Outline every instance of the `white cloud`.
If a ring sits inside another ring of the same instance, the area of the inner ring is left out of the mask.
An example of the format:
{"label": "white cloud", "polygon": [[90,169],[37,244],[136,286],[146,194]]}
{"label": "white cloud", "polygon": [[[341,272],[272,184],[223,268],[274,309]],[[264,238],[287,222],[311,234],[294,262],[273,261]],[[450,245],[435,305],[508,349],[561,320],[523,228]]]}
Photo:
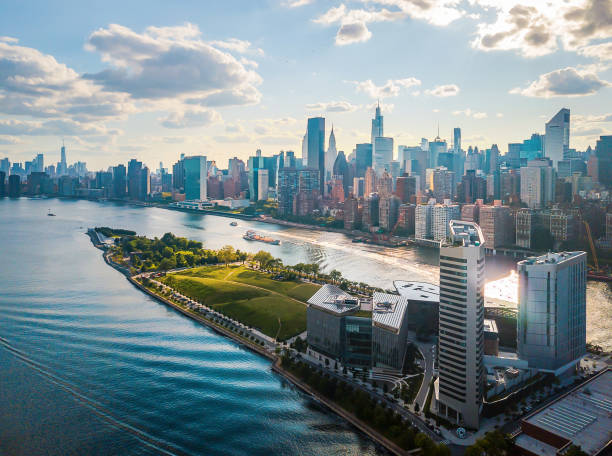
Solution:
{"label": "white cloud", "polygon": [[504,114],[499,112],[496,114],[497,119],[498,118],[503,118],[504,116]]}
{"label": "white cloud", "polygon": [[476,112],[471,109],[471,108],[467,108],[463,110],[457,110],[452,112],[453,115],[464,115],[467,117],[471,117],[475,119],[483,119],[488,117],[488,114],[485,112]]}
{"label": "white cloud", "polygon": [[289,0],[284,2],[283,1],[283,5],[290,8],[295,8],[303,6],[308,5],[314,2],[314,0]]}
{"label": "white cloud", "polygon": [[345,81],[355,85],[357,91],[365,93],[372,98],[382,98],[398,96],[402,88],[408,88],[421,85],[421,81],[413,77],[408,78],[392,80],[390,79],[384,84],[378,87],[372,80],[358,81]]}
{"label": "white cloud", "polygon": [[449,97],[458,95],[460,91],[459,87],[454,84],[448,84],[442,85],[437,86],[432,89],[425,90],[426,95],[431,95],[437,97]]}
{"label": "white cloud", "polygon": [[188,110],[172,113],[168,116],[166,118],[160,119],[162,125],[167,128],[188,128],[204,126],[220,121],[221,119],[220,115],[215,111],[207,109],[188,109]]}
{"label": "white cloud", "polygon": [[562,97],[573,97],[591,95],[597,92],[602,88],[610,86],[609,82],[600,79],[593,68],[581,68],[568,67],[540,75],[538,79],[532,82],[525,88],[515,88],[510,91],[511,94],[519,94],[524,96],[541,98]]}
{"label": "white cloud", "polygon": [[360,108],[360,106],[351,104],[351,103],[344,101],[334,101],[330,102],[320,102],[306,105],[306,109],[309,111],[328,112],[352,112]]}
{"label": "white cloud", "polygon": [[263,56],[265,52],[261,49],[252,47],[252,43],[246,40],[242,40],[234,38],[231,38],[227,40],[217,40],[209,42],[210,45],[214,47],[223,49],[241,54],[253,54]]}
{"label": "white cloud", "polygon": [[21,142],[20,138],[16,136],[4,135],[0,135],[0,145],[12,145],[17,144]]}
{"label": "white cloud", "polygon": [[345,45],[354,43],[367,41],[371,38],[372,34],[369,30],[364,22],[356,22],[354,23],[346,23],[341,25],[337,33],[335,41],[337,45]]}
{"label": "white cloud", "polygon": [[578,50],[579,53],[587,57],[596,58],[602,61],[612,60],[612,42],[603,43],[584,47]]}

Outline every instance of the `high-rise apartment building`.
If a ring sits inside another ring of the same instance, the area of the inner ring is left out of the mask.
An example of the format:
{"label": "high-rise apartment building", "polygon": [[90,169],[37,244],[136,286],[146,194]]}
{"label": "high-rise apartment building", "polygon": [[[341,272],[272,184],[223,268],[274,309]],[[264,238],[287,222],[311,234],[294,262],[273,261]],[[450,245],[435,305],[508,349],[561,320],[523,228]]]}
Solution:
{"label": "high-rise apartment building", "polygon": [[383,229],[389,231],[393,230],[398,220],[398,213],[401,202],[397,196],[388,194],[380,196],[379,205],[379,226]]}
{"label": "high-rise apartment building", "polygon": [[319,170],[319,189],[321,196],[324,192],[325,174],[325,118],[321,117],[316,117],[312,118],[309,118],[307,123],[308,167],[310,168]]}
{"label": "high-rise apartment building", "polygon": [[518,263],[519,289],[517,344],[519,358],[528,361],[530,367],[558,373],[574,366],[586,352],[586,252],[560,252],[529,258]]}
{"label": "high-rise apartment building", "polygon": [[459,154],[461,150],[461,128],[457,127],[453,129],[453,150],[455,154]]}
{"label": "high-rise apartment building", "polygon": [[445,199],[452,199],[454,195],[455,181],[455,173],[444,167],[437,167],[433,172],[432,178],[433,182],[433,195],[439,203]]}
{"label": "high-rise apartment building", "polygon": [[460,206],[456,204],[451,204],[450,200],[446,200],[443,204],[437,204],[433,206],[432,219],[432,232],[431,234],[434,240],[439,241],[446,241],[450,235],[449,226],[449,222],[452,220],[459,220],[461,216]]}
{"label": "high-rise apartment building", "polygon": [[479,428],[479,417],[485,385],[485,376],[483,363],[484,337],[484,274],[485,260],[484,237],[478,225],[468,222],[453,220],[450,224],[450,240],[440,247],[440,295],[439,318],[439,383],[438,414],[446,417],[451,421],[473,428]]}
{"label": "high-rise apartment building", "polygon": [[415,238],[420,239],[432,239],[433,208],[435,204],[435,200],[431,199],[427,204],[420,204],[416,206],[415,211]]}
{"label": "high-rise apartment building", "polygon": [[258,169],[257,171],[258,177],[257,182],[258,186],[257,197],[257,201],[264,201],[268,199],[269,179],[269,169]]}
{"label": "high-rise apartment building", "polygon": [[545,124],[544,150],[545,156],[552,161],[553,167],[557,167],[559,161],[569,158],[570,122],[570,109],[563,108],[552,118]]}
{"label": "high-rise apartment building", "polygon": [[534,230],[536,226],[536,218],[534,210],[526,208],[522,208],[516,212],[515,219],[515,242],[517,246],[522,248],[531,249],[531,241]]}
{"label": "high-rise apartment building", "polygon": [[185,200],[207,200],[207,184],[208,166],[206,156],[190,156],[184,158],[183,162],[185,179]]}
{"label": "high-rise apartment building", "polygon": [[479,223],[486,242],[487,248],[493,249],[504,246],[508,246],[514,243],[514,228],[511,214],[510,207],[501,205],[501,201],[497,200],[493,205],[484,205],[480,207],[479,216]]}
{"label": "high-rise apartment building", "polygon": [[555,172],[549,159],[536,159],[528,162],[527,166],[521,168],[520,175],[520,189],[521,201],[528,205],[528,207],[536,209],[545,207],[549,203],[553,201],[555,194],[554,190],[555,180]]}
{"label": "high-rise apartment building", "polygon": [[438,136],[432,141],[428,143],[429,153],[429,168],[435,168],[438,164],[438,158],[439,154],[447,152],[447,143]]}

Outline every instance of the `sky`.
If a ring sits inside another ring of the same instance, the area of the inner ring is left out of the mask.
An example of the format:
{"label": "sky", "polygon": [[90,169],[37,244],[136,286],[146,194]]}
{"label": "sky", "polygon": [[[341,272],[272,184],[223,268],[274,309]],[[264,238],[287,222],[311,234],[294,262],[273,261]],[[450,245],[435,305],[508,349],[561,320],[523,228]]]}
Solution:
{"label": "sky", "polygon": [[234,155],[245,160],[259,148],[265,156],[291,149],[299,154],[308,116],[323,115],[326,119],[327,136],[333,123],[338,149],[350,153],[357,143],[368,142],[375,105],[379,99],[385,119],[385,135],[393,137],[396,145],[417,145],[422,137],[433,139],[438,133],[451,144],[453,127],[462,128],[463,146],[489,147],[495,142],[504,153],[509,142],[520,142],[535,132],[544,133],[544,123],[563,107],[572,109],[571,147],[583,150],[603,134],[612,134],[612,0],[343,0],[305,0],[143,1],[3,0],[0,5],[0,157],[8,156],[13,161],[31,160],[36,153],[44,153],[46,164],[58,162],[61,143],[65,141],[69,163],[80,159],[93,171],[138,157],[155,170],[161,160],[167,168],[181,155],[203,154],[223,168]]}

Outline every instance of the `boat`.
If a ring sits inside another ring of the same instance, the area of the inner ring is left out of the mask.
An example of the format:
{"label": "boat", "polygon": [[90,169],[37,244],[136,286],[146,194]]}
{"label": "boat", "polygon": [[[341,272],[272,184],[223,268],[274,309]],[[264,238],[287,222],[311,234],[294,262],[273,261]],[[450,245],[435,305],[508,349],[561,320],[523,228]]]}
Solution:
{"label": "boat", "polygon": [[238,226],[238,223],[236,221],[232,221],[230,224],[230,226]]}
{"label": "boat", "polygon": [[51,212],[50,208],[47,215],[48,216],[55,216],[55,214]]}
{"label": "boat", "polygon": [[279,245],[280,241],[279,240],[264,236],[258,234],[254,231],[250,230],[243,235],[243,238],[246,240],[253,241],[257,241],[267,243],[273,245]]}

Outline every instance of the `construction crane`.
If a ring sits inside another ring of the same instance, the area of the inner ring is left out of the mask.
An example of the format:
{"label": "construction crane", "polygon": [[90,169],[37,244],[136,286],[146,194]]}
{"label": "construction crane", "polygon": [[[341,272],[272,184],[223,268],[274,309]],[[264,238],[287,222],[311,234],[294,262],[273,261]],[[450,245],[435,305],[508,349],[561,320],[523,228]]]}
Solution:
{"label": "construction crane", "polygon": [[584,224],[588,239],[592,255],[595,268],[595,272],[599,272],[599,266],[598,259],[596,253],[595,247],[592,236],[590,227],[587,221],[583,219],[583,224]]}

